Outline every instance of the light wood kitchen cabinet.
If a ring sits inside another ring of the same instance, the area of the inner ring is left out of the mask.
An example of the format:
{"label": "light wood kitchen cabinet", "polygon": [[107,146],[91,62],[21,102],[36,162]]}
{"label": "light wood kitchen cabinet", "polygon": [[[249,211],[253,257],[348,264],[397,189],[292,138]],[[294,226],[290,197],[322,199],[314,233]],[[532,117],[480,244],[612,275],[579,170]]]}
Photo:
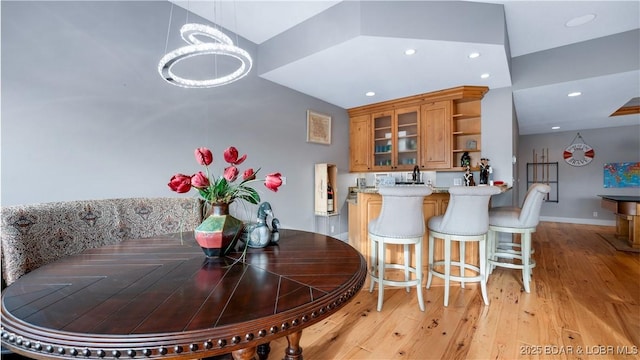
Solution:
{"label": "light wood kitchen cabinet", "polygon": [[372,114],[373,134],[373,158],[372,169],[375,171],[386,171],[411,170],[418,162],[419,124],[420,111],[419,107],[410,107],[396,110],[377,113]]}
{"label": "light wood kitchen cabinet", "polygon": [[452,101],[441,101],[423,105],[421,108],[422,117],[421,138],[422,139],[421,150],[422,151],[420,165],[421,169],[448,169],[452,167],[451,138],[451,113]]}
{"label": "light wood kitchen cabinet", "polygon": [[357,204],[353,201],[348,201],[348,243],[353,247],[359,250],[361,250],[356,247],[361,245],[360,233],[359,228],[360,223],[359,218],[359,213]]}
{"label": "light wood kitchen cabinet", "polygon": [[[480,128],[481,120],[480,103],[488,88],[483,86],[462,86],[458,87],[382,102],[349,109],[350,123],[350,172],[378,172],[411,170],[418,164],[422,170],[460,170],[460,158],[465,151],[470,151],[473,166],[480,161]],[[365,127],[368,118],[370,129]]]}
{"label": "light wood kitchen cabinet", "polygon": [[372,132],[371,129],[371,115],[360,115],[350,119],[350,172],[364,172],[371,171],[371,149],[373,145],[371,145]]}

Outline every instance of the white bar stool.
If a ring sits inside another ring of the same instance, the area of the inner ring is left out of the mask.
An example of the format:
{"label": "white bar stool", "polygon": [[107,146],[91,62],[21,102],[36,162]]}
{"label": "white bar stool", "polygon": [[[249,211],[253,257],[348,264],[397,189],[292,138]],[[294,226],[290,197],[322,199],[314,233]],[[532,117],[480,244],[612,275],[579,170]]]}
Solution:
{"label": "white bar stool", "polygon": [[[432,188],[425,186],[395,186],[391,187],[380,187],[378,192],[382,197],[382,207],[379,216],[368,223],[368,236],[371,241],[371,253],[370,292],[373,292],[374,283],[378,283],[378,298],[377,311],[381,311],[383,303],[385,286],[395,286],[406,287],[406,291],[410,292],[410,286],[416,286],[420,310],[425,311],[422,290],[422,243],[425,230],[425,224],[423,212],[423,199],[432,193]],[[386,263],[385,254],[385,248],[386,244],[398,244],[404,247],[404,264]],[[386,269],[399,269],[405,272],[404,281],[398,281],[385,278]],[[414,245],[415,267],[411,267],[411,256],[410,245]],[[410,273],[415,275],[412,280]]]}
{"label": "white bar stool", "polygon": [[[532,233],[536,231],[542,204],[546,195],[550,190],[550,185],[535,183],[530,186],[524,201],[522,208],[504,207],[493,208],[489,211],[488,252],[488,268],[487,273],[491,274],[495,266],[521,270],[524,289],[530,294],[530,282],[532,275],[532,270],[536,265],[535,261],[531,256],[533,252],[531,244]],[[521,234],[520,244],[513,241],[507,242],[498,242],[497,237],[497,232],[516,234]],[[512,260],[519,259],[519,263]]]}
{"label": "white bar stool", "polygon": [[[493,186],[456,186],[449,188],[450,198],[447,209],[444,215],[431,217],[428,222],[429,234],[429,270],[427,284],[427,290],[431,285],[432,277],[434,276],[444,279],[444,306],[448,306],[450,280],[458,281],[463,289],[466,282],[480,282],[483,300],[485,304],[489,304],[486,288],[486,241],[489,224],[488,217],[490,197],[501,192],[500,188]],[[478,242],[479,254],[479,267],[465,262],[465,242]],[[436,261],[434,257],[435,238],[443,239],[444,243],[444,259]],[[451,261],[451,241],[459,241],[459,261]],[[451,266],[459,267],[459,276],[451,275]],[[471,270],[478,275],[472,276],[465,275],[466,270]],[[436,270],[435,266],[445,266],[442,272]]]}

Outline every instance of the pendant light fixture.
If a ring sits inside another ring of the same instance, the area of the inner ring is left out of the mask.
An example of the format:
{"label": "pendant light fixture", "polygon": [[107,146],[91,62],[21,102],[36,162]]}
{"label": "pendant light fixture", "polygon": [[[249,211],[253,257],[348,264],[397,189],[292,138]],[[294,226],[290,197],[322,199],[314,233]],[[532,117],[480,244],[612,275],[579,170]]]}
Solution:
{"label": "pendant light fixture", "polygon": [[[228,84],[240,79],[245,76],[250,72],[252,65],[252,59],[248,52],[240,48],[233,43],[232,39],[221,31],[213,27],[207,25],[192,23],[186,23],[180,30],[182,39],[189,44],[174,50],[168,53],[162,57],[158,65],[158,71],[164,80],[174,85],[189,88],[206,88],[220,86]],[[201,56],[203,55],[228,56],[236,59],[240,62],[240,66],[234,71],[228,74],[205,79],[189,79],[176,75],[172,70],[173,66],[179,62],[195,56]],[[203,41],[198,38],[200,36],[213,41]]]}

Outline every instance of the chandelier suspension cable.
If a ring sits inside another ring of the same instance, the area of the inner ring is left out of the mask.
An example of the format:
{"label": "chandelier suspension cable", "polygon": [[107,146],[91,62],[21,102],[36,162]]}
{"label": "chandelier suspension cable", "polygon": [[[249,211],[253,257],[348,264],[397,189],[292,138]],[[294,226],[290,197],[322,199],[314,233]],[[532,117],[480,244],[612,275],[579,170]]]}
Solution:
{"label": "chandelier suspension cable", "polygon": [[[221,30],[220,21],[222,21],[218,19],[219,14],[221,14],[221,2],[216,2],[215,0],[212,2],[213,8],[213,16],[212,14],[213,24],[214,28]],[[218,77],[218,58],[217,53],[215,56],[214,54],[213,65],[213,73],[215,77]],[[216,8],[216,4],[219,4],[217,11]]]}
{"label": "chandelier suspension cable", "polygon": [[239,37],[238,32],[239,30],[237,22],[237,3],[235,0],[233,1],[234,19],[234,25],[236,41],[235,43],[239,46]]}
{"label": "chandelier suspension cable", "polygon": [[173,10],[174,9],[174,5],[175,4],[171,3],[171,7],[169,17],[169,21],[168,25],[166,38],[164,52],[166,55],[168,48],[168,44],[170,31],[171,27]]}
{"label": "chandelier suspension cable", "polygon": [[[240,79],[245,76],[250,72],[252,65],[252,59],[248,52],[234,44],[230,37],[223,33],[222,31],[211,26],[192,23],[186,23],[180,30],[182,39],[189,44],[174,50],[168,53],[161,58],[158,66],[158,71],[164,80],[174,85],[189,88],[205,88],[225,85]],[[171,70],[175,64],[188,58],[201,55],[222,55],[232,57],[240,62],[239,68],[227,75],[218,76],[217,71],[217,60],[216,63],[216,73],[215,77],[207,79],[189,79],[178,76]],[[205,37],[214,41],[201,41],[198,36]],[[238,40],[238,35],[236,32],[236,44]]]}
{"label": "chandelier suspension cable", "polygon": [[188,0],[187,3],[187,8],[185,20],[185,25],[189,23],[190,6],[190,1]]}

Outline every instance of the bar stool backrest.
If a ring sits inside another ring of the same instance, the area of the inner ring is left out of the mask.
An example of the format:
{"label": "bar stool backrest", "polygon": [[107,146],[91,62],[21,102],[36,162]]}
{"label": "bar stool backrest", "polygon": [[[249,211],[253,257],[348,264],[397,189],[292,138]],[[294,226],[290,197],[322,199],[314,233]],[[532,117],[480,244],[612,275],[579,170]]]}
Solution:
{"label": "bar stool backrest", "polygon": [[500,188],[493,186],[455,186],[449,188],[450,198],[446,211],[439,224],[435,221],[429,224],[430,228],[438,232],[455,235],[480,235],[486,233],[489,225],[488,216],[488,209],[490,197],[501,192]]}
{"label": "bar stool backrest", "polygon": [[550,186],[545,184],[535,183],[530,186],[527,192],[524,202],[519,215],[519,227],[525,228],[536,227],[539,222],[539,216],[542,202],[544,201],[544,197],[550,192]]}
{"label": "bar stool backrest", "polygon": [[409,238],[422,236],[425,231],[425,224],[423,212],[423,199],[432,193],[432,188],[425,186],[394,186],[392,187],[379,187],[378,192],[382,197],[382,206],[380,214],[377,218],[370,221],[368,228],[369,232],[375,235],[393,238]]}

